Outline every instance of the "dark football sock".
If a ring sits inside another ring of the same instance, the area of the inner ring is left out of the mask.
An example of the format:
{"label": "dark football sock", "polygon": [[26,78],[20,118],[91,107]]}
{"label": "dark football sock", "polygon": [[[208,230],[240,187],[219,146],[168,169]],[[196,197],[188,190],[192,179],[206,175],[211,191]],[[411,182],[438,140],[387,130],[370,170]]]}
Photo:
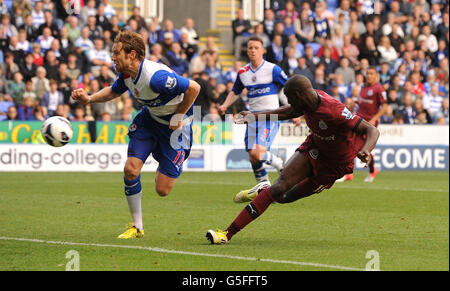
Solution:
{"label": "dark football sock", "polygon": [[229,241],[232,237],[232,236],[242,229],[248,224],[254,220],[262,214],[270,205],[274,200],[270,192],[270,187],[262,190],[254,200],[244,208],[241,212],[227,229],[228,233],[226,234]]}
{"label": "dark football sock", "polygon": [[371,159],[368,166],[369,166],[369,171],[370,173],[374,173],[375,169],[375,167],[374,158],[372,154],[370,156]]}

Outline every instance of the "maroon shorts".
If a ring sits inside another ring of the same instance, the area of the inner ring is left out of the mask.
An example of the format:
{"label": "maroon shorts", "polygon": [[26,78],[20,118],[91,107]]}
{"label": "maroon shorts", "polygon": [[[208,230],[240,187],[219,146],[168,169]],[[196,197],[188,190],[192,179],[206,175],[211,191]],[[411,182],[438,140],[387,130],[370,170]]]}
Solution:
{"label": "maroon shorts", "polygon": [[[313,175],[308,178],[308,184],[313,184],[308,187],[310,189],[314,188],[314,193],[318,193],[324,189],[328,189],[331,188],[335,181],[340,178],[347,174],[353,173],[354,164],[353,160],[347,163],[343,164],[338,164],[330,162],[325,161],[321,159],[319,150],[313,146],[314,145],[310,139],[308,139],[296,150],[304,154],[309,160],[312,166],[313,170]],[[301,182],[300,184],[305,184]]]}

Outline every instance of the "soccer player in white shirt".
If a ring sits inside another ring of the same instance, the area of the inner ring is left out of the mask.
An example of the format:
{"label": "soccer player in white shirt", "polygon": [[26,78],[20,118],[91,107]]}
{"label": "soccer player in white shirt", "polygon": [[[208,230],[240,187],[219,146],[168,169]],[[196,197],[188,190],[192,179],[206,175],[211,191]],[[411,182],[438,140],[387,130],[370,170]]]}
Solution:
{"label": "soccer player in white shirt", "polygon": [[[249,38],[247,45],[247,53],[251,62],[240,69],[232,91],[228,95],[225,101],[220,108],[221,113],[225,113],[228,107],[236,101],[244,88],[247,88],[248,92],[249,108],[251,112],[256,112],[273,110],[279,108],[278,88],[284,85],[288,78],[281,68],[274,64],[264,60],[263,56],[265,51],[262,40],[259,37],[253,36]],[[281,171],[283,166],[283,162],[281,158],[275,155],[270,152],[270,147],[278,131],[279,126],[279,122],[267,120],[266,122],[254,122],[248,124],[245,139],[246,147],[256,180],[258,183],[266,185],[270,183],[264,164],[269,165]]]}
{"label": "soccer player in white shirt", "polygon": [[140,178],[141,170],[150,153],[158,161],[159,165],[155,178],[156,192],[163,197],[169,194],[182,170],[183,161],[189,156],[192,140],[192,126],[193,104],[200,90],[200,86],[195,81],[189,80],[176,74],[169,67],[145,59],[145,43],[139,34],[129,31],[121,31],[115,39],[112,49],[113,53],[112,58],[119,76],[112,86],[108,86],[90,96],[82,89],[77,89],[72,92],[72,98],[83,104],[105,102],[118,97],[128,90],[138,102],[144,105],[129,127],[129,134],[128,156],[124,169],[124,190],[133,222],[118,238],[122,239],[139,238],[144,236],[141,205],[142,189]]}

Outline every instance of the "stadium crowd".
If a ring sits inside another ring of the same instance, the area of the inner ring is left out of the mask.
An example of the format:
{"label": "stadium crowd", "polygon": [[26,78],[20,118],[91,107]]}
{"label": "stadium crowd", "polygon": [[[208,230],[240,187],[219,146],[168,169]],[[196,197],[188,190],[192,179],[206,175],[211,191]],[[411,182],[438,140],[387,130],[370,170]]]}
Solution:
{"label": "stadium crowd", "polygon": [[[386,124],[448,124],[449,70],[449,8],[447,0],[271,0],[271,8],[265,10],[264,21],[255,24],[246,19],[242,9],[238,10],[236,19],[232,23],[235,65],[224,72],[219,63],[220,53],[214,37],[208,37],[205,44],[200,44],[193,19],[187,17],[183,26],[177,29],[171,20],[154,18],[149,22],[144,21],[139,7],[133,7],[133,14],[127,19],[121,11],[116,11],[107,0],[84,0],[79,15],[68,14],[65,8],[68,1],[0,0],[0,120],[41,120],[54,115],[64,116],[73,121],[93,121],[130,120],[141,106],[126,93],[118,99],[105,103],[82,106],[71,99],[71,91],[81,87],[91,94],[112,84],[116,78],[111,57],[111,49],[114,38],[122,28],[141,33],[147,45],[146,58],[167,65],[177,73],[196,80],[202,88],[195,104],[201,106],[203,116],[209,113],[219,113],[218,108],[232,88],[239,69],[246,63],[245,44],[249,36],[256,35],[262,39],[266,48],[266,59],[279,65],[287,75],[303,74],[311,80],[315,88],[323,90],[347,105],[352,110],[356,110],[358,98],[368,67],[375,66],[379,72],[380,82],[387,92],[388,111],[380,121]],[[246,108],[245,90],[242,97],[228,112],[235,113]]]}

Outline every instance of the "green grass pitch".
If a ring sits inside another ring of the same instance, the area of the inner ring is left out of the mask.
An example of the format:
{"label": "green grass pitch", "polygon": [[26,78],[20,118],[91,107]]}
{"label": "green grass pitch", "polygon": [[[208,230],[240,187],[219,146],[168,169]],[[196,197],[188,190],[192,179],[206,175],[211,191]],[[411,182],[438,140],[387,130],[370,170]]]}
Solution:
{"label": "green grass pitch", "polygon": [[[0,173],[0,270],[64,270],[69,260],[65,255],[70,249],[79,252],[80,270],[316,270],[364,269],[371,258],[366,258],[367,251],[373,250],[379,253],[380,270],[449,270],[449,172],[380,172],[373,184],[364,183],[365,171],[357,172],[353,181],[337,184],[331,189],[288,205],[273,204],[265,213],[239,233],[226,245],[209,245],[205,237],[207,229],[226,228],[245,205],[232,203],[232,196],[240,190],[254,186],[251,172],[207,173],[183,173],[169,197],[159,197],[154,190],[154,173],[143,173],[143,208],[145,237],[137,240],[116,240],[130,220],[127,204],[123,192],[122,173]],[[275,180],[276,174],[271,172],[271,181]]]}

